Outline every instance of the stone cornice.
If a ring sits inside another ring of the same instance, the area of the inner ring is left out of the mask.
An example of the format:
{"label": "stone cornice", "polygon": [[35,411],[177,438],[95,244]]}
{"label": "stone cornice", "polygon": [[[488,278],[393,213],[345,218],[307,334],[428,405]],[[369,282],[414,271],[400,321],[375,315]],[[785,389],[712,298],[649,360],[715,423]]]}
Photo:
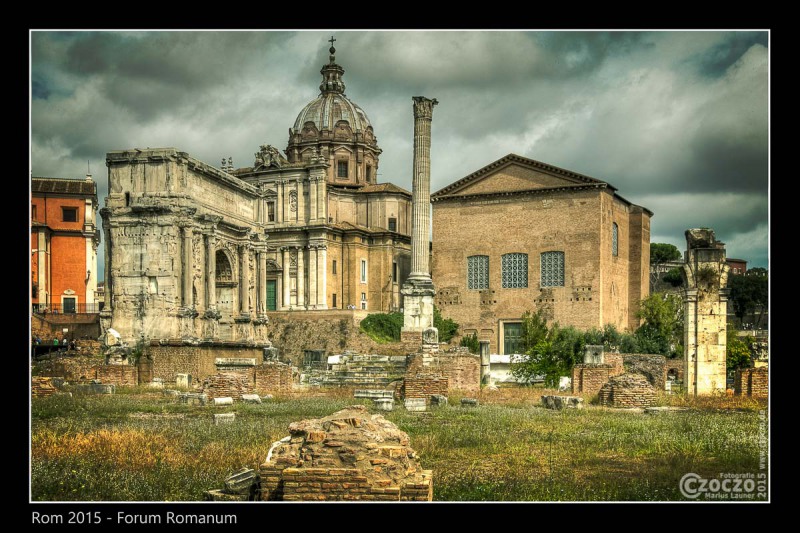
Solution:
{"label": "stone cornice", "polygon": [[458,194],[448,195],[440,195],[435,197],[431,196],[431,202],[464,201],[491,199],[497,199],[505,197],[534,195],[587,190],[600,189],[605,189],[610,187],[607,183],[601,182],[601,183],[560,187],[553,187],[515,191],[509,191],[493,193],[486,193],[459,195]]}

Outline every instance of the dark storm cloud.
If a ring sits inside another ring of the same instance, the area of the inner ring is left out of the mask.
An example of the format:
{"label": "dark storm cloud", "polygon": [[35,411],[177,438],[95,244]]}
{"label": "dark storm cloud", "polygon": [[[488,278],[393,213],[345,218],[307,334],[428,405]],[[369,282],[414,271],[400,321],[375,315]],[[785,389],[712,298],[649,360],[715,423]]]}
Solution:
{"label": "dark storm cloud", "polygon": [[[432,189],[436,190],[512,152],[611,182],[626,199],[653,209],[652,239],[683,246],[683,232],[689,224],[713,227],[729,247],[727,253],[767,264],[768,58],[766,32],[580,32],[408,31],[386,32],[337,31],[336,60],[345,70],[346,93],[369,115],[382,150],[378,179],[411,189],[413,116],[410,96],[423,95],[440,99],[434,115],[432,146]],[[329,32],[34,32],[31,42],[32,166],[35,175],[81,177],[89,160],[94,176],[104,176],[104,155],[110,150],[137,147],[173,146],[213,165],[231,155],[236,166],[249,166],[260,143],[285,148],[288,130],[301,108],[319,94],[320,67],[328,62]],[[102,204],[107,180],[98,179]]]}
{"label": "dark storm cloud", "polygon": [[727,69],[755,44],[767,47],[768,37],[766,32],[736,32],[726,34],[721,42],[698,54],[688,58],[687,63],[695,67],[699,73],[706,76],[715,77],[723,75]]}
{"label": "dark storm cloud", "polygon": [[650,42],[646,34],[637,32],[540,32],[536,37],[542,48],[547,53],[541,62],[542,67],[537,74],[558,77],[582,76],[595,70],[601,66],[609,56],[619,57],[641,47],[654,47],[654,43]]}

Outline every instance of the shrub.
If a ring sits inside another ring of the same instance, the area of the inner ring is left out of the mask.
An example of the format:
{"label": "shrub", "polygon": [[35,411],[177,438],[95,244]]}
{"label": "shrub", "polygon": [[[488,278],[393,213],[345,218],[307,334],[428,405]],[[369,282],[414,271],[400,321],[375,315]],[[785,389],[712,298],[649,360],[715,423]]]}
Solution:
{"label": "shrub", "polygon": [[404,318],[402,313],[396,312],[391,313],[378,313],[370,314],[361,321],[360,325],[360,329],[372,339],[379,343],[396,342],[400,340],[401,332]]}
{"label": "shrub", "polygon": [[480,353],[480,344],[478,338],[477,333],[473,333],[473,334],[462,337],[460,341],[460,346],[469,348],[470,353],[476,354]]}

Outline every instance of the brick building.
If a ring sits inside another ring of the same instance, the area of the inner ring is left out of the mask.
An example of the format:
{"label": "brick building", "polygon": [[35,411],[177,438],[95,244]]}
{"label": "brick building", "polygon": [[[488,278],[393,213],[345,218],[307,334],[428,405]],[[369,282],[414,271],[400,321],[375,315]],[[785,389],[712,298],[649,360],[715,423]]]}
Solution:
{"label": "brick building", "polygon": [[95,299],[97,279],[97,248],[100,238],[95,222],[97,203],[97,185],[88,174],[84,180],[35,177],[31,179],[31,301],[34,310],[64,313],[98,312]]}
{"label": "brick building", "polygon": [[729,267],[729,272],[733,275],[745,275],[747,272],[747,260],[742,259],[730,258],[726,258],[726,262]]}
{"label": "brick building", "polygon": [[464,335],[476,333],[481,340],[488,340],[493,353],[517,353],[521,330],[521,317],[524,312],[541,309],[548,321],[584,329],[612,324],[621,330],[633,330],[640,324],[636,316],[640,300],[649,294],[649,251],[651,211],[623,199],[609,183],[513,154],[504,157],[432,194],[433,212],[433,240],[432,275],[437,288],[436,303],[442,313],[460,323]]}

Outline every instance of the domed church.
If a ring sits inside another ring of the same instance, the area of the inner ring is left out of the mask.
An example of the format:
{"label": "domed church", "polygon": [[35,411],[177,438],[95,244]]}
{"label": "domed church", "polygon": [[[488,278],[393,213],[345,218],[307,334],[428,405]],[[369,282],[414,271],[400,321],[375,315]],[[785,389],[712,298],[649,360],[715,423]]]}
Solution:
{"label": "domed church", "polygon": [[101,212],[105,230],[107,304],[100,322],[129,338],[267,342],[267,312],[301,312],[352,309],[374,312],[398,310],[402,307],[401,287],[411,268],[411,193],[391,183],[376,183],[381,149],[367,113],[345,95],[344,69],[336,63],[334,46],[330,47],[329,62],[321,68],[320,93],[301,110],[290,129],[285,153],[269,145],[260,145],[251,166],[235,169],[228,163],[216,168],[174,148],[128,149],[108,152],[109,195]]}

